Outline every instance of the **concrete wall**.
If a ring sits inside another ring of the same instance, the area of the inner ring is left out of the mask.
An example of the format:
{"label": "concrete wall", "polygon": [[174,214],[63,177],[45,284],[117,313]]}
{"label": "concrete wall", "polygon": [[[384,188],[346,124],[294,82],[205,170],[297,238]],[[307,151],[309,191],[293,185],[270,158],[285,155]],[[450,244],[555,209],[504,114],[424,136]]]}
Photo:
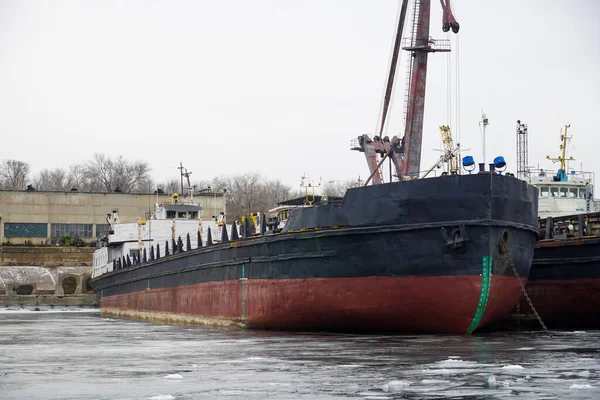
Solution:
{"label": "concrete wall", "polygon": [[[92,238],[83,238],[87,241],[91,241],[95,235],[97,224],[106,224],[106,214],[115,209],[118,210],[121,222],[135,222],[138,217],[144,217],[150,209],[154,210],[154,203],[170,202],[172,198],[168,195],[158,195],[107,193],[20,191],[0,191],[0,239],[2,244],[9,240],[11,244],[20,244],[30,241],[35,245],[40,245],[52,236],[52,224],[93,224]],[[212,216],[225,211],[225,202],[226,198],[223,193],[205,192],[194,196],[194,202],[200,203],[202,210],[200,216],[203,220],[210,220]],[[41,236],[5,237],[4,223],[30,223],[47,224],[46,233],[46,239]],[[179,202],[185,202],[186,198],[180,197]]]}
{"label": "concrete wall", "polygon": [[23,265],[48,267],[63,266],[92,266],[94,247],[81,247],[47,246],[43,247],[25,246],[2,246],[0,249],[0,266],[18,266]]}

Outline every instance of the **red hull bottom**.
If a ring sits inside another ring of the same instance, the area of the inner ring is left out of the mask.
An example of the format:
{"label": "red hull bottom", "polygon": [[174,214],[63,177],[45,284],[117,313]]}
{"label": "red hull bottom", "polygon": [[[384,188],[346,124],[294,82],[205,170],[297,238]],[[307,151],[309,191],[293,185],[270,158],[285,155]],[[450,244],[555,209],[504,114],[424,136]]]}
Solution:
{"label": "red hull bottom", "polygon": [[[255,329],[359,331],[429,332],[434,333],[465,333],[474,319],[480,298],[481,276],[445,276],[436,277],[381,278],[377,277],[332,279],[260,280],[215,282],[169,288],[155,289],[101,298],[101,307],[104,314],[169,322],[193,323],[228,326],[233,325]],[[489,295],[483,316],[477,326],[481,327],[508,315],[520,298],[521,292],[515,277],[493,276]]]}
{"label": "red hull bottom", "polygon": [[[564,329],[577,327],[590,329],[600,327],[600,279],[589,278],[591,279],[563,280],[542,280],[530,281],[527,287],[528,294],[535,308],[549,328],[559,328]],[[532,313],[527,302],[523,297],[519,304],[521,313]]]}

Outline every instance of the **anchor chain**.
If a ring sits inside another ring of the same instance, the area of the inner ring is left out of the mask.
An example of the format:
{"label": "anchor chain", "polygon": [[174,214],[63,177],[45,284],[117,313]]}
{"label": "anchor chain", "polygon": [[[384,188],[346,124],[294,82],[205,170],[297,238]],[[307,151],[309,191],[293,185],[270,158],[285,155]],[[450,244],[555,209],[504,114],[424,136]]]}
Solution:
{"label": "anchor chain", "polygon": [[514,274],[525,298],[527,301],[536,318],[540,324],[544,331],[549,332],[548,328],[546,326],[538,313],[529,297],[525,288],[520,278],[517,270],[508,250],[507,243],[502,243],[504,254],[506,254],[511,265]]}

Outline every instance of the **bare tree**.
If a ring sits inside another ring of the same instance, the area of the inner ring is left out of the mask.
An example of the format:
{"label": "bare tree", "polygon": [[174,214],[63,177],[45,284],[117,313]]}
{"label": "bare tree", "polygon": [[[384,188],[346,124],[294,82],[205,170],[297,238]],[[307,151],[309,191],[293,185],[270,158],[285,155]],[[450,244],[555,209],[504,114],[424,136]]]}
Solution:
{"label": "bare tree", "polygon": [[42,170],[34,179],[34,185],[37,190],[60,191],[65,190],[68,184],[68,179],[67,172],[60,168],[56,168],[52,170],[46,169]]}
{"label": "bare tree", "polygon": [[119,191],[127,193],[132,192],[147,192],[149,182],[151,181],[149,175],[150,169],[148,163],[143,161],[137,161],[131,162],[127,160],[121,155],[114,160],[108,156],[103,154],[95,153],[92,160],[86,166],[85,175],[88,180],[97,179],[102,185],[104,190],[109,191]]}
{"label": "bare tree", "polygon": [[5,189],[12,190],[24,190],[29,176],[30,168],[29,164],[16,160],[4,160],[0,166],[0,186]]}
{"label": "bare tree", "polygon": [[360,186],[357,180],[347,180],[345,181],[331,181],[323,185],[323,193],[328,196],[333,197],[343,197],[348,188],[356,187]]}
{"label": "bare tree", "polygon": [[180,181],[176,179],[173,178],[166,181],[159,185],[160,188],[166,193],[170,194],[177,193],[179,194],[180,190]]}
{"label": "bare tree", "polygon": [[268,201],[267,208],[272,208],[282,201],[288,200],[291,196],[292,191],[292,187],[284,184],[279,180],[273,180],[271,181],[265,181],[265,187],[266,191],[265,196]]}
{"label": "bare tree", "polygon": [[228,178],[222,177],[213,179],[213,187],[218,190],[222,191],[226,191],[227,199],[226,203],[229,216],[235,219],[243,215],[247,215],[251,212],[264,212],[276,206],[277,203],[290,197],[291,188],[277,180],[273,181],[269,181],[263,178],[259,174],[253,173],[248,173]]}

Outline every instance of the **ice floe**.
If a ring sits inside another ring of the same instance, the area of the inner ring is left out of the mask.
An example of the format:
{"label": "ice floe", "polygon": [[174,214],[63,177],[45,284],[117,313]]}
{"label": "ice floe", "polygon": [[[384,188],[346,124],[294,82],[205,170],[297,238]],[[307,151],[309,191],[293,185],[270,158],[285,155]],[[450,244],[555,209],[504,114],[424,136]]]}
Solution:
{"label": "ice floe", "polygon": [[411,383],[407,381],[399,380],[393,380],[383,385],[383,390],[384,392],[388,392],[395,393],[400,392],[409,387],[410,387]]}
{"label": "ice floe", "polygon": [[166,379],[183,379],[183,376],[179,374],[170,374],[163,377]]}
{"label": "ice floe", "polygon": [[507,365],[502,367],[503,370],[522,370],[525,368],[519,365]]}
{"label": "ice floe", "polygon": [[568,388],[573,389],[588,389],[592,388],[592,386],[588,384],[573,384]]}

